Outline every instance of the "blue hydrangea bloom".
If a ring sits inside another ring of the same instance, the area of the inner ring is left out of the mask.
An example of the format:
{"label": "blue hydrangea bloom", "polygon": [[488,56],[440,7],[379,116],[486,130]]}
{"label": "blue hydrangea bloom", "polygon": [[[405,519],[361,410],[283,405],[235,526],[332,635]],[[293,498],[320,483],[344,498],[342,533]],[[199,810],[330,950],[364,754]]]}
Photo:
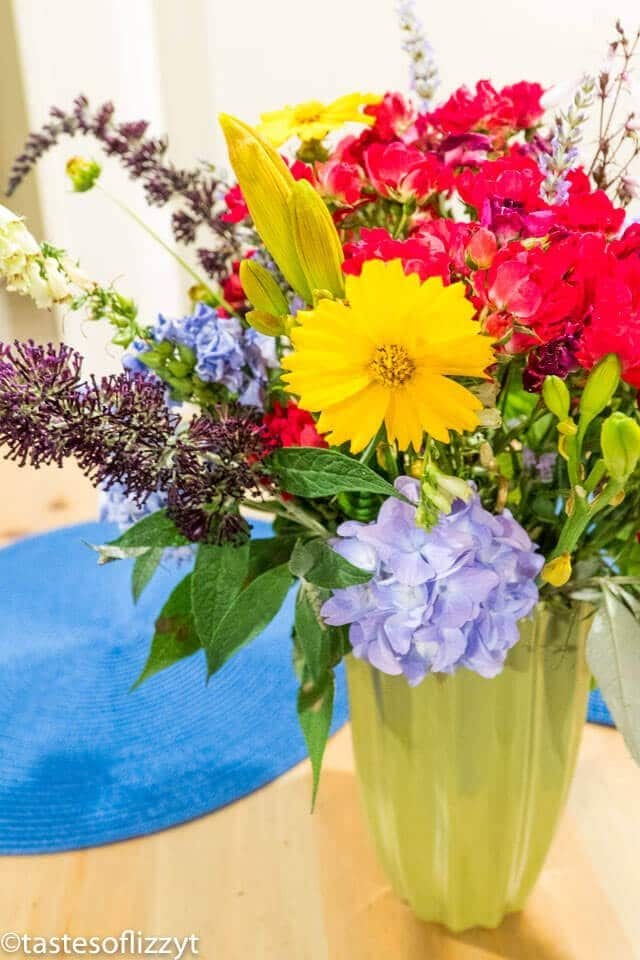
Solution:
{"label": "blue hydrangea bloom", "polygon": [[192,314],[178,319],[172,319],[160,314],[153,327],[153,337],[158,341],[167,340],[190,348],[196,355],[196,375],[205,382],[222,384],[235,394],[241,404],[262,406],[269,369],[278,365],[274,338],[265,336],[250,328],[244,328],[236,317],[221,317],[216,310],[206,304],[198,303]]}
{"label": "blue hydrangea bloom", "polygon": [[331,542],[335,550],[356,565],[374,574],[368,583],[334,591],[321,610],[328,625],[350,625],[349,636],[355,657],[364,659],[385,673],[404,676],[414,686],[430,672],[452,673],[464,666],[488,678],[501,672],[508,650],[518,641],[518,621],[533,611],[538,599],[536,578],[545,560],[508,510],[496,516],[484,509],[476,493],[467,503],[457,500],[450,515],[443,515],[432,530],[426,531],[415,523],[419,489],[418,481],[402,476],[395,485],[411,502],[390,498],[382,505],[377,520],[368,524],[349,520],[338,528],[339,537]]}

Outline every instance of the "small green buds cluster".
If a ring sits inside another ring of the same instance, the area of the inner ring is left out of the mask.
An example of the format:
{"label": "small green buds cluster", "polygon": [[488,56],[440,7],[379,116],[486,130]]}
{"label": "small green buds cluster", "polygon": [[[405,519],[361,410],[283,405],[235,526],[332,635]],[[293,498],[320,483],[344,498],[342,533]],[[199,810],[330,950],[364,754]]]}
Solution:
{"label": "small green buds cluster", "polygon": [[207,383],[200,379],[195,372],[197,360],[195,352],[188,346],[165,340],[154,342],[148,342],[148,349],[137,354],[137,358],[157,375],[170,388],[173,398],[181,402],[196,401],[205,406],[221,401],[224,397],[224,389],[216,384]]}
{"label": "small green buds cluster", "polygon": [[416,461],[411,472],[415,475],[421,468],[420,485],[420,499],[416,516],[416,523],[427,530],[432,529],[442,514],[449,514],[455,501],[460,499],[466,502],[471,498],[472,491],[468,483],[461,478],[445,474],[430,460]]}
{"label": "small green buds cluster", "polygon": [[604,421],[601,432],[601,445],[603,459],[608,473],[613,480],[624,483],[629,478],[636,468],[640,457],[640,426],[637,421],[622,413],[616,411]]}
{"label": "small green buds cluster", "polygon": [[77,156],[69,159],[66,165],[66,172],[73,185],[74,191],[79,192],[86,192],[93,188],[101,174],[101,167],[96,161]]}

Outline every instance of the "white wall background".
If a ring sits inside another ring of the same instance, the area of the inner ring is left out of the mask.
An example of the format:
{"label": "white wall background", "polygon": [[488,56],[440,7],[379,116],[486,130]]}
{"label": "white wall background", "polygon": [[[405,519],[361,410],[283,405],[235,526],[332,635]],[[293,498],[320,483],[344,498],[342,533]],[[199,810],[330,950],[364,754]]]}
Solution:
{"label": "white wall background", "polygon": [[[407,63],[400,47],[393,0],[228,0],[0,0],[0,180],[5,181],[11,157],[30,128],[40,125],[52,103],[67,107],[79,91],[94,101],[113,98],[121,119],[150,118],[155,132],[169,132],[174,160],[187,163],[195,156],[225,162],[215,116],[222,109],[252,121],[264,110],[313,97],[326,100],[351,90],[404,89]],[[615,11],[606,0],[462,0],[447,4],[415,0],[436,50],[445,94],[459,84],[490,76],[498,84],[534,78],[547,85],[574,77],[601,64],[617,15],[633,30],[640,16],[636,2],[619,0]],[[67,141],[41,164],[33,184],[19,190],[10,203],[29,216],[35,232],[78,255],[86,271],[103,281],[118,278],[119,288],[137,299],[144,316],[183,309],[185,278],[160,249],[99,194],[71,195],[64,178],[64,164],[70,155],[91,152],[88,145]],[[63,319],[63,335],[86,353],[94,370],[117,367],[115,351],[103,358],[109,331]],[[169,240],[167,211],[147,209],[139,190],[112,161],[106,161],[104,184],[140,213]],[[52,318],[34,315],[6,298],[0,301],[0,334],[51,336]]]}

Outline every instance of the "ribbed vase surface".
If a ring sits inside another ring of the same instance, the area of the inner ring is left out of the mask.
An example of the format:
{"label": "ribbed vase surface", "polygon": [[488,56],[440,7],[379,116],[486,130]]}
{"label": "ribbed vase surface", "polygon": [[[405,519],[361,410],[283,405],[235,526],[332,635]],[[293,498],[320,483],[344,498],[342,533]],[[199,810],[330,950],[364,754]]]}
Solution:
{"label": "ribbed vase surface", "polygon": [[355,757],[364,805],[378,855],[395,891],[421,919],[442,923],[455,932],[475,926],[495,928],[507,914],[522,908],[541,871],[572,779],[587,706],[590,679],[584,653],[590,618],[589,607],[539,604],[534,617],[521,623],[521,639],[509,654],[503,673],[490,681],[464,669],[452,676],[432,675],[412,689],[403,678],[383,674],[362,661],[349,656],[347,666]]}

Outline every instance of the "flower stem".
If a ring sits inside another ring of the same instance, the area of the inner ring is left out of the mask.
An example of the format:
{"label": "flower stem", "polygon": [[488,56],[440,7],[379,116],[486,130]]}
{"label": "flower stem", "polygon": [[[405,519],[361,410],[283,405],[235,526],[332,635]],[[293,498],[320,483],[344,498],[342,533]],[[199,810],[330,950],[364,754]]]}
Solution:
{"label": "flower stem", "polygon": [[203,287],[216,306],[220,306],[233,316],[237,313],[222,296],[211,288],[211,287],[191,265],[133,210],[108,191],[103,188],[99,183],[94,186],[108,199],[131,218],[183,268],[199,286]]}

